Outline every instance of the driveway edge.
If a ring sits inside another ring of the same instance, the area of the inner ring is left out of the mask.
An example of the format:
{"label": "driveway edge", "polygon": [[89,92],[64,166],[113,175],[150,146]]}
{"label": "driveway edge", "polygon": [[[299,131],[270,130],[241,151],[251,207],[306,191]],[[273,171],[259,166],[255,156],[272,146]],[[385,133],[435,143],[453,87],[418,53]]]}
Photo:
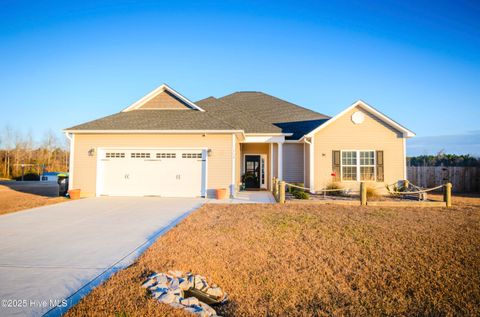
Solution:
{"label": "driveway edge", "polygon": [[90,293],[92,289],[100,285],[115,273],[129,266],[155,242],[159,238],[170,230],[195,211],[201,207],[204,203],[201,204],[193,208],[176,218],[168,225],[160,229],[148,237],[146,241],[141,244],[114,263],[101,273],[66,298],[66,304],[64,307],[58,306],[51,309],[41,316],[48,317],[56,317],[61,316],[64,314],[75,305],[84,297]]}

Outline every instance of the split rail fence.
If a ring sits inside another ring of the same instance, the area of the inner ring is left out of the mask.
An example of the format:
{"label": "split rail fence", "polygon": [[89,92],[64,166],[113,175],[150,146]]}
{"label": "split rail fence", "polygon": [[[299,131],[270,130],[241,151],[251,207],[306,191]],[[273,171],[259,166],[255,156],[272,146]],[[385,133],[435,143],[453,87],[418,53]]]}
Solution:
{"label": "split rail fence", "polygon": [[[447,183],[430,188],[421,188],[417,186],[412,186],[417,190],[413,191],[409,191],[410,185],[409,181],[405,180],[403,184],[403,190],[399,191],[389,189],[390,194],[399,196],[414,195],[421,195],[436,190],[443,190],[443,202],[421,202],[419,203],[425,206],[443,206],[448,208],[452,207],[452,183]],[[290,187],[297,188],[308,191],[310,189],[297,185],[288,183],[284,181],[279,181],[275,176],[272,180],[272,194],[278,203],[283,204],[286,202],[286,192],[287,186]],[[383,206],[404,206],[404,203],[391,202],[385,201],[379,201],[367,202],[367,183],[360,182],[359,205],[364,206],[370,205],[373,206],[385,205]],[[323,189],[318,192],[337,191],[344,191],[344,189]],[[330,202],[335,203],[335,200]],[[411,204],[409,201],[407,204]]]}

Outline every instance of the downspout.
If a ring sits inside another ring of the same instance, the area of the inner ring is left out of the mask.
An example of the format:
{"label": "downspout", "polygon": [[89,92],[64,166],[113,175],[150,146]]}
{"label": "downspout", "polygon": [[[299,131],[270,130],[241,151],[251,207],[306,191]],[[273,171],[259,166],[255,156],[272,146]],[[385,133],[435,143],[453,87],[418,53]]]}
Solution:
{"label": "downspout", "polygon": [[65,135],[66,137],[70,142],[69,164],[68,168],[69,176],[68,181],[69,179],[68,186],[68,190],[74,189],[73,188],[73,166],[74,146],[74,134],[69,132],[65,131]]}

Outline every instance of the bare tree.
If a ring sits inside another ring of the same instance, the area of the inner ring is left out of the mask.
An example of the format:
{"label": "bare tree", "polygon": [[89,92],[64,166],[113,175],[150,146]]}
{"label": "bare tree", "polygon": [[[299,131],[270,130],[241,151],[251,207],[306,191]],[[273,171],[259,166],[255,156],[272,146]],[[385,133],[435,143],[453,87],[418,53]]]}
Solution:
{"label": "bare tree", "polygon": [[8,178],[10,177],[10,153],[13,147],[13,137],[14,133],[12,128],[8,125],[6,125],[3,132],[3,139],[5,151],[4,160],[4,176]]}
{"label": "bare tree", "polygon": [[27,173],[40,174],[43,166],[48,170],[53,171],[66,171],[68,168],[68,161],[69,155],[68,150],[69,146],[67,141],[56,134],[51,130],[45,132],[40,143],[36,143],[31,130],[24,134],[20,130],[16,130],[7,125],[2,129],[0,129],[0,177],[15,178]]}

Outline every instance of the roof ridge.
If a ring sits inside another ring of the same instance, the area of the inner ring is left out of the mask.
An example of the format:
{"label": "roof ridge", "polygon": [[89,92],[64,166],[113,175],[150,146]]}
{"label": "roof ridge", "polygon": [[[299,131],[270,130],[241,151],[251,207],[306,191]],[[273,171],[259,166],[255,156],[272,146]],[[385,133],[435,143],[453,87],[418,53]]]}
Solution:
{"label": "roof ridge", "polygon": [[222,97],[217,100],[222,100],[222,99],[236,94],[247,93],[256,93],[261,94],[270,98],[275,99],[293,106],[299,108],[309,111],[316,114],[321,115],[327,118],[331,118],[331,116],[326,115],[310,109],[291,102],[275,96],[269,94],[264,92],[258,91],[254,92],[254,91],[243,92],[241,91],[237,91]]}

